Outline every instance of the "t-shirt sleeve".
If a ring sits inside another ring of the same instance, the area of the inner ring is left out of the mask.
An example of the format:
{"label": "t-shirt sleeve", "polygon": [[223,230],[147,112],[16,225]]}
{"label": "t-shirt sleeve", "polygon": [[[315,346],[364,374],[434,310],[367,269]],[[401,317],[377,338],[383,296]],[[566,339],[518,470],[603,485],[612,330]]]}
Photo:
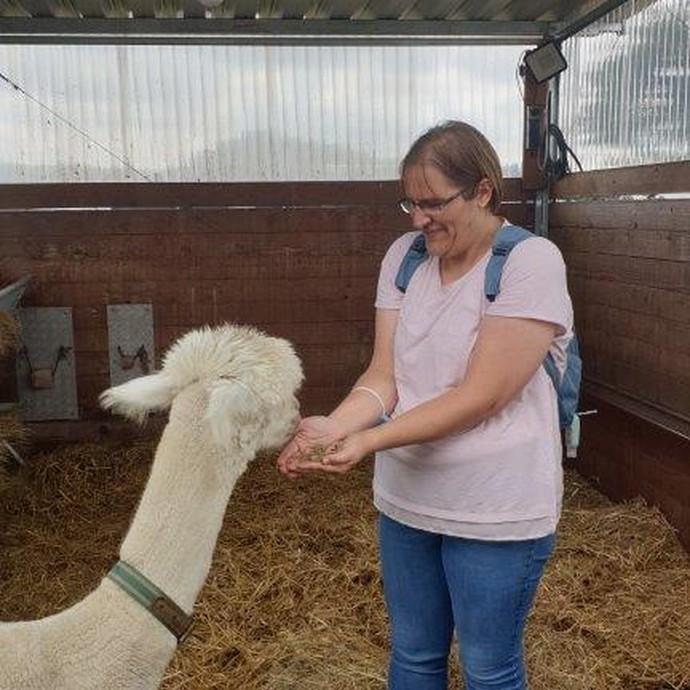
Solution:
{"label": "t-shirt sleeve", "polygon": [[386,309],[400,309],[404,295],[395,285],[395,281],[399,268],[408,249],[419,233],[413,231],[404,234],[393,242],[388,249],[382,261],[379,274],[375,304],[375,308]]}
{"label": "t-shirt sleeve", "polygon": [[543,237],[534,237],[523,241],[512,249],[504,266],[500,283],[500,291],[494,302],[487,307],[486,315],[536,319],[556,324],[558,328],[558,336],[563,335],[572,329],[573,321],[572,304],[568,293],[565,263],[559,250],[553,242]]}

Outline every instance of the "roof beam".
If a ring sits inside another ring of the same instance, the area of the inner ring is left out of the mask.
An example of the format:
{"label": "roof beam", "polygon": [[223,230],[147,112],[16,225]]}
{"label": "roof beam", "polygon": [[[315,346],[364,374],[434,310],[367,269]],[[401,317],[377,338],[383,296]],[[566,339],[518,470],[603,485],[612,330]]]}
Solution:
{"label": "roof beam", "polygon": [[583,29],[595,23],[609,13],[628,2],[628,0],[604,0],[603,2],[599,2],[592,10],[577,18],[561,28],[553,35],[550,38],[560,42],[570,38]]}
{"label": "roof beam", "polygon": [[356,44],[379,45],[414,44],[428,45],[457,44],[511,44],[526,45],[539,43],[547,33],[549,24],[545,22],[515,21],[357,20],[274,20],[270,19],[246,20],[215,18],[211,20],[196,18],[174,19],[98,19],[92,18],[76,19],[7,17],[0,19],[0,43],[19,44],[246,44],[261,45],[349,45]]}

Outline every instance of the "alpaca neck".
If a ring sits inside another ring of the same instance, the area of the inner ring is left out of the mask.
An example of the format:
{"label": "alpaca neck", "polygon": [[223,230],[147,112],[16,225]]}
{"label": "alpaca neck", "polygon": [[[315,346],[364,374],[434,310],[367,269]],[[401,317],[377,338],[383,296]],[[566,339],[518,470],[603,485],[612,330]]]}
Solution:
{"label": "alpaca neck", "polygon": [[158,446],[148,482],[134,518],[120,551],[121,560],[136,568],[189,613],[209,571],[215,545],[222,523],[227,503],[235,483],[244,470],[249,459],[246,453],[221,451],[212,441],[205,417],[208,402],[206,393],[200,385],[194,385],[179,394],[174,400],[169,420]]}

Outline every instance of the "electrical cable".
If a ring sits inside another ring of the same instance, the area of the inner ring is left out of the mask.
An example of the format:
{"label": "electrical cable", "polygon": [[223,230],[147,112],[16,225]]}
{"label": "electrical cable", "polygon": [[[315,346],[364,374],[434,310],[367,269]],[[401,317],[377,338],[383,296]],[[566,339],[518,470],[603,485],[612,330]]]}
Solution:
{"label": "electrical cable", "polygon": [[544,165],[544,171],[548,179],[557,180],[567,174],[572,172],[568,159],[568,156],[572,157],[579,170],[584,171],[580,161],[572,149],[567,143],[563,134],[556,124],[550,124],[544,139],[544,146],[546,151],[549,151],[550,145],[550,138],[554,139],[559,153],[555,159],[548,153]]}
{"label": "electrical cable", "polygon": [[98,148],[114,158],[139,176],[149,182],[154,182],[154,180],[136,168],[125,159],[94,139],[86,132],[75,125],[63,116],[30,94],[0,71],[0,79],[6,82],[7,84],[44,110],[86,139]]}
{"label": "electrical cable", "polygon": [[523,79],[525,66],[524,63],[524,58],[528,51],[524,50],[520,55],[517,62],[514,75],[515,77],[518,92],[520,96],[520,100],[524,101]]}

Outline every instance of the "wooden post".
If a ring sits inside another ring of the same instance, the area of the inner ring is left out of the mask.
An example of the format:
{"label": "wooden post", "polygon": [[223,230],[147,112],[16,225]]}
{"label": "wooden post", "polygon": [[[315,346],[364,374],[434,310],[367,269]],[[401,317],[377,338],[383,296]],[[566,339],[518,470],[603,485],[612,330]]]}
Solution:
{"label": "wooden post", "polygon": [[548,145],[546,138],[548,123],[548,113],[547,109],[548,95],[548,82],[537,83],[529,69],[524,66],[523,70],[524,100],[524,124],[523,147],[522,179],[524,190],[541,190],[547,188],[547,181],[542,167],[545,155],[544,147]]}

